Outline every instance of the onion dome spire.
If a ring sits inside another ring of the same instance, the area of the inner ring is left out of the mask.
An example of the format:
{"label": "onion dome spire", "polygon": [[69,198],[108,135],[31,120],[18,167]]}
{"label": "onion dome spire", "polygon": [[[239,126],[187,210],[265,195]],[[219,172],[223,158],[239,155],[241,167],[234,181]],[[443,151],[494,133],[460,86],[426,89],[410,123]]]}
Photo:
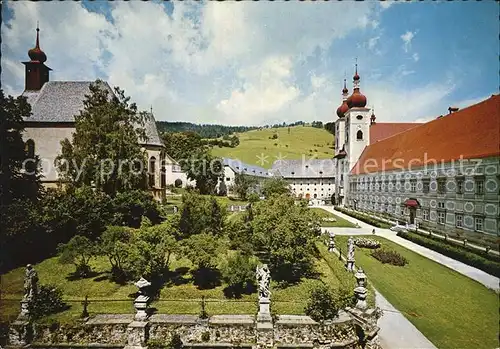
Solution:
{"label": "onion dome spire", "polygon": [[28,56],[30,57],[31,61],[36,61],[42,63],[44,63],[47,59],[47,57],[45,53],[40,49],[39,38],[39,27],[37,22],[36,35],[36,46],[28,51]]}
{"label": "onion dome spire", "polygon": [[355,69],[355,74],[353,77],[353,93],[349,96],[347,100],[347,104],[349,108],[356,107],[360,107],[362,108],[366,106],[367,102],[366,96],[363,95],[360,91],[360,77],[358,73],[358,67],[356,62]]}
{"label": "onion dome spire", "polygon": [[371,124],[375,124],[376,120],[376,117],[374,113],[374,106],[372,106],[372,113],[370,118]]}
{"label": "onion dome spire", "polygon": [[348,91],[347,87],[346,86],[346,79],[344,79],[344,86],[342,90],[343,101],[342,105],[338,107],[337,112],[338,117],[340,118],[344,117],[345,112],[347,112],[349,108],[346,101],[347,101]]}

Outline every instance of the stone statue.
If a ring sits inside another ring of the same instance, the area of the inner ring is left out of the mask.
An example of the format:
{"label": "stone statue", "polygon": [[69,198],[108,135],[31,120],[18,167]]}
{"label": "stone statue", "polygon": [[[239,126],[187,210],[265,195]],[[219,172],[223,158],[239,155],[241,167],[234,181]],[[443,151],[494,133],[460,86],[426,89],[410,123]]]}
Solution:
{"label": "stone statue", "polygon": [[336,246],[335,245],[335,233],[332,231],[331,230],[329,234],[330,238],[329,243],[329,249],[328,247],[329,252],[334,252]]}
{"label": "stone statue", "polygon": [[37,295],[38,287],[38,276],[36,271],[31,264],[28,264],[26,268],[24,282],[24,292],[23,301],[31,302],[36,296]]}
{"label": "stone statue", "polygon": [[257,281],[259,289],[259,298],[270,298],[271,293],[270,290],[270,271],[267,265],[268,264],[265,264],[261,266],[257,266],[256,273]]}
{"label": "stone statue", "polygon": [[348,254],[347,259],[350,260],[354,260],[354,241],[351,235],[348,240]]}
{"label": "stone statue", "polygon": [[348,244],[347,261],[347,270],[350,272],[354,272],[354,266],[355,262],[354,255],[354,241],[351,235],[348,240]]}

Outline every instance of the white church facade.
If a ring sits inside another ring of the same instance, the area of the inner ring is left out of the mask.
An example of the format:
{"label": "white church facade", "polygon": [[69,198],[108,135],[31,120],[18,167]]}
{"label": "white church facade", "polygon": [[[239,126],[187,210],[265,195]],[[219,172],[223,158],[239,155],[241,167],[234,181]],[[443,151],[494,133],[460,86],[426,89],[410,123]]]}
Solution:
{"label": "white church facade", "polygon": [[[24,120],[25,125],[24,140],[30,153],[39,155],[41,163],[42,182],[46,187],[56,186],[60,180],[55,163],[56,158],[61,152],[61,141],[67,138],[71,141],[75,128],[75,117],[84,107],[85,95],[89,94],[92,81],[49,81],[49,73],[52,69],[45,65],[47,58],[46,54],[40,49],[39,40],[39,29],[37,28],[36,46],[28,51],[30,60],[23,63],[25,67],[25,89],[22,95],[26,97],[32,109],[32,115]],[[143,127],[147,137],[138,141],[146,154],[148,173],[148,185],[155,199],[160,200],[165,197],[166,185],[173,185],[176,179],[181,179],[184,186],[189,183],[186,176],[179,168],[178,164],[165,153],[165,147],[159,135],[153,113],[148,113]],[[113,91],[107,82],[103,82],[101,88],[106,89],[113,96]]]}

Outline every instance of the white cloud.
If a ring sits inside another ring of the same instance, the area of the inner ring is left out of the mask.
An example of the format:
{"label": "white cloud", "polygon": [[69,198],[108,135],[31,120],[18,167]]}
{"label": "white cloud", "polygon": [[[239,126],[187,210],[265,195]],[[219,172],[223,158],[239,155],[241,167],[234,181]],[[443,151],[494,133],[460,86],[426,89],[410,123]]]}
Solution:
{"label": "white cloud", "polygon": [[419,61],[420,58],[418,53],[414,53],[412,56],[412,57],[415,62]]}
{"label": "white cloud", "polygon": [[400,37],[403,41],[403,50],[406,52],[408,52],[411,46],[411,43],[413,39],[416,34],[416,32],[408,31],[407,32],[401,35]]}
{"label": "white cloud", "polygon": [[[47,65],[54,69],[50,80],[93,80],[99,76],[124,89],[142,110],[152,106],[158,120],[256,125],[287,121],[332,120],[336,118],[335,111],[341,102],[340,93],[344,71],[352,65],[352,58],[358,54],[356,44],[325,58],[331,60],[330,66],[320,67],[305,64],[314,55],[324,57],[326,49],[348,35],[365,31],[370,35],[362,50],[373,49],[375,54],[384,36],[382,32],[371,33],[377,26],[379,9],[392,3],[357,2],[328,3],[308,2],[303,3],[213,2],[175,2],[173,11],[170,15],[159,2],[111,2],[111,23],[103,15],[87,11],[79,2],[8,2],[14,16],[8,24],[2,22],[2,87],[9,95],[22,93],[24,81],[24,68],[20,61],[27,59],[27,50],[34,45],[36,19],[40,19],[41,45],[48,57]],[[400,68],[396,77],[380,75],[367,58],[367,63],[361,62],[363,83],[362,90],[377,108],[377,116],[380,121],[406,121],[440,107],[448,95],[449,85],[432,85],[406,91],[401,88],[401,77],[413,71]],[[403,35],[409,46],[417,32]]]}

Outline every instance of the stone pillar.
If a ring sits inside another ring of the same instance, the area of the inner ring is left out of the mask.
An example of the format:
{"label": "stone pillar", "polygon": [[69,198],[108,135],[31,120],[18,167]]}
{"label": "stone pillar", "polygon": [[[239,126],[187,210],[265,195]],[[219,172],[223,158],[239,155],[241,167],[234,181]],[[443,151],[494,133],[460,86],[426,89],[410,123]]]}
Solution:
{"label": "stone pillar", "polygon": [[146,349],[147,345],[149,330],[148,322],[142,321],[134,321],[128,325],[127,330],[127,344],[123,349]]}
{"label": "stone pillar", "polygon": [[366,299],[367,295],[367,290],[365,286],[366,284],[366,276],[361,268],[358,268],[357,272],[355,273],[355,277],[357,282],[357,286],[354,290],[357,301],[355,307],[360,310],[365,310],[367,307]]}
{"label": "stone pillar", "polygon": [[330,239],[329,242],[329,246],[328,251],[330,252],[334,252],[336,246],[335,243],[335,234],[332,230],[329,234]]}
{"label": "stone pillar", "polygon": [[272,319],[270,307],[270,299],[271,295],[270,288],[270,272],[266,264],[257,267],[256,272],[258,288],[259,304],[259,310],[257,315],[256,332],[256,336],[257,348],[271,348],[274,343],[274,335]]}
{"label": "stone pillar", "polygon": [[9,328],[9,332],[7,340],[8,340],[6,348],[18,348],[27,346],[33,340],[34,332],[33,328],[32,323],[26,320],[21,320],[17,319],[11,324]]}
{"label": "stone pillar", "polygon": [[152,285],[147,280],[141,277],[141,279],[134,284],[139,288],[138,294],[139,293],[138,297],[134,301],[134,306],[136,310],[136,314],[134,319],[137,321],[144,321],[147,319],[148,315],[146,311],[147,310],[150,297],[145,294],[145,289]]}

